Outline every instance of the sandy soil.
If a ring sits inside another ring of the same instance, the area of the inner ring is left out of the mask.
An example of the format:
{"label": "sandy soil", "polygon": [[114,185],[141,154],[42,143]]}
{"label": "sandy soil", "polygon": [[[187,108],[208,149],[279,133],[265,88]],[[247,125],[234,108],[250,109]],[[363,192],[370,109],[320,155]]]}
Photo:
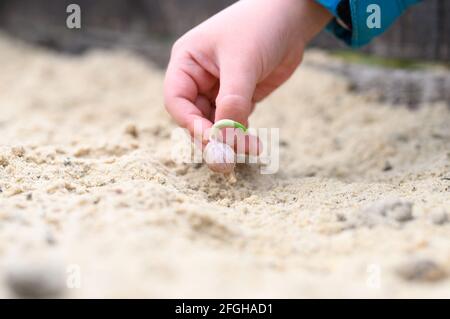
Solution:
{"label": "sandy soil", "polygon": [[450,222],[445,218],[450,211],[450,112],[444,104],[427,105],[416,111],[380,104],[374,97],[351,94],[345,79],[307,65],[309,60],[324,61],[330,58],[320,52],[308,52],[305,64],[281,90],[257,107],[251,123],[253,127],[279,127],[281,131],[281,170],[275,175],[261,175],[254,166],[242,165],[237,168],[237,183],[233,185],[213,174],[203,165],[177,164],[172,161],[170,135],[174,127],[162,105],[162,72],[130,53],[94,52],[81,57],[62,56],[26,46],[1,37],[0,46],[0,185],[0,296],[125,297],[450,297]]}

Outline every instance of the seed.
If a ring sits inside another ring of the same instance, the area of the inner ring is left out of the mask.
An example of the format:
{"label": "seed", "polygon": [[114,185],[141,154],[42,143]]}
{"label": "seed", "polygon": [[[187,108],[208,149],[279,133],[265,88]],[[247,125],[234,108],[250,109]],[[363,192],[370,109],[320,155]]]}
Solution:
{"label": "seed", "polygon": [[234,170],[235,164],[235,153],[232,148],[228,145],[214,140],[211,140],[205,148],[203,156],[205,161],[207,165],[212,171],[225,174],[230,173]]}

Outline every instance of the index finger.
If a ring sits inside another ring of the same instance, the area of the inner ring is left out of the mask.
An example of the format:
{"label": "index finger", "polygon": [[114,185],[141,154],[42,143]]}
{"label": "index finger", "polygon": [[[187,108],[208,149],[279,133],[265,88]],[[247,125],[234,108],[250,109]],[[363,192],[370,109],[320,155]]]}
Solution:
{"label": "index finger", "polygon": [[186,59],[173,59],[168,65],[164,86],[164,97],[166,109],[176,122],[182,127],[188,129],[192,136],[207,143],[206,131],[214,124],[205,116],[204,112],[208,112],[205,105],[196,105],[201,91],[206,91],[209,87],[214,85],[214,80],[212,76],[205,71],[198,65],[194,61]]}

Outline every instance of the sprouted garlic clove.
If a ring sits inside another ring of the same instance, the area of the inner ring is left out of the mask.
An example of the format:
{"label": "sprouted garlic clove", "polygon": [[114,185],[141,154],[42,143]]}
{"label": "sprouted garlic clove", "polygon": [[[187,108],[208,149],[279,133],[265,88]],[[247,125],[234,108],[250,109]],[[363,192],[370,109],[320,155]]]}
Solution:
{"label": "sprouted garlic clove", "polygon": [[233,173],[235,168],[236,160],[236,155],[232,147],[225,143],[223,143],[217,140],[217,136],[220,129],[229,127],[233,128],[237,128],[241,129],[245,133],[247,130],[247,128],[241,124],[235,121],[227,119],[223,119],[215,123],[212,128],[210,133],[209,142],[205,148],[203,156],[206,163],[209,168],[213,171],[219,173],[226,174]]}
{"label": "sprouted garlic clove", "polygon": [[236,158],[234,150],[227,144],[212,140],[207,145],[204,150],[204,159],[207,165],[211,170],[215,172],[224,174],[233,172],[235,165]]}

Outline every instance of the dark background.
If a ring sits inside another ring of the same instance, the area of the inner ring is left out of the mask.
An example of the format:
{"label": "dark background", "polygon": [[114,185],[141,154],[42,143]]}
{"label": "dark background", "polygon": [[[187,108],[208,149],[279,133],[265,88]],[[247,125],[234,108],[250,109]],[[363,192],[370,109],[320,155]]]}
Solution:
{"label": "dark background", "polygon": [[[0,0],[0,28],[18,37],[56,49],[74,53],[82,52],[91,47],[101,47],[122,46],[131,48],[144,53],[161,65],[167,62],[169,48],[173,40],[208,17],[234,2],[234,0],[87,0],[67,1],[63,0]],[[422,3],[412,8],[384,35],[362,50],[382,56],[446,61],[450,61],[450,0],[426,0]],[[82,11],[82,30],[70,30],[66,28],[66,6],[71,3],[80,4]],[[325,48],[343,48],[344,46],[324,31],[318,38],[314,40],[313,45]]]}

